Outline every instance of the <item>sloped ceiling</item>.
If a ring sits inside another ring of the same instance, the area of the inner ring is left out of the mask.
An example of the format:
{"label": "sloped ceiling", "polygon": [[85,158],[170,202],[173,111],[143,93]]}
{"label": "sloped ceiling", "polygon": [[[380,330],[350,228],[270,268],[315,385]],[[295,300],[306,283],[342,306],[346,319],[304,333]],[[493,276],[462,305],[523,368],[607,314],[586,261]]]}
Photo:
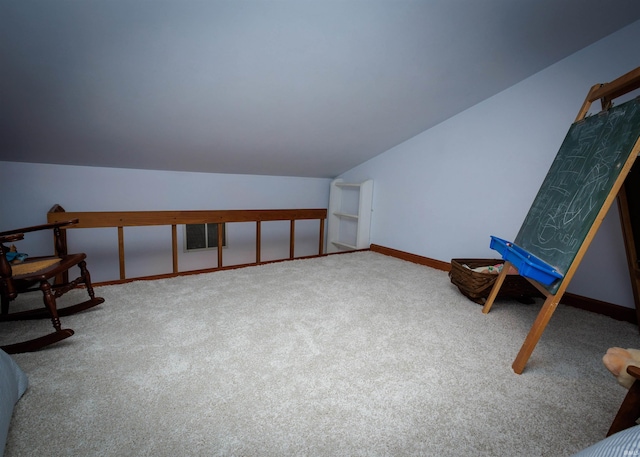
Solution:
{"label": "sloped ceiling", "polygon": [[166,170],[318,177],[333,177],[383,152],[640,18],[640,0],[263,0],[257,1],[151,0],[0,0],[0,160]]}

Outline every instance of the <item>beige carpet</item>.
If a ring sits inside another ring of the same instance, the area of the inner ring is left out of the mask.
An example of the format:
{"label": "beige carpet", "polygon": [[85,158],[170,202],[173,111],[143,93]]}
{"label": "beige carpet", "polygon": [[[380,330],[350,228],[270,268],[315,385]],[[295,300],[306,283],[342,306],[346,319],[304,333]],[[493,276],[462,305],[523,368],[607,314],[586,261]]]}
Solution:
{"label": "beige carpet", "polygon": [[[16,407],[5,456],[517,456],[567,456],[603,438],[625,392],[602,366],[601,358],[609,346],[640,347],[636,326],[560,305],[522,376],[513,373],[510,366],[541,305],[497,302],[488,316],[458,292],[445,273],[375,253],[363,252],[164,280],[97,288],[107,302],[91,311],[62,319],[64,325],[77,331],[69,340],[40,352],[14,356],[30,377],[30,388]],[[23,333],[35,335],[33,325],[45,332],[48,322],[1,324],[2,343]]]}

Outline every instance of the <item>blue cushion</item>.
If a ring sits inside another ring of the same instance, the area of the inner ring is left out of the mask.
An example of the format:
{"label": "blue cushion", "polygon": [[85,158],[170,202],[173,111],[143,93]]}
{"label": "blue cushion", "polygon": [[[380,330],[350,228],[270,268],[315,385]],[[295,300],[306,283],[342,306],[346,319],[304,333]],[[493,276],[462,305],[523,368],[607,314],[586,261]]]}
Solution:
{"label": "blue cushion", "polygon": [[627,457],[640,456],[640,425],[638,425],[624,430],[612,435],[601,441],[581,451],[572,457]]}
{"label": "blue cushion", "polygon": [[27,388],[28,384],[28,380],[26,375],[9,355],[0,349],[0,457],[4,454],[4,450],[9,427],[15,403],[19,400]]}

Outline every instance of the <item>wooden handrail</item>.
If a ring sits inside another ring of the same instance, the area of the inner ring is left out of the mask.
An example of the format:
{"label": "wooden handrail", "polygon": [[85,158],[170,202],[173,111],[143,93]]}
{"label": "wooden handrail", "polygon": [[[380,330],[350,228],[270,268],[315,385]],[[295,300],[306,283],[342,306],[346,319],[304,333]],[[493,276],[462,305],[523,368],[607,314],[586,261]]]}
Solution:
{"label": "wooden handrail", "polygon": [[115,212],[48,212],[48,222],[58,222],[78,218],[79,222],[72,228],[94,228],[140,226],[148,226],[182,224],[218,223],[270,221],[303,220],[326,218],[327,209],[274,209],[270,210],[209,210],[175,211],[137,211]]}
{"label": "wooden handrail", "polygon": [[324,256],[324,226],[327,213],[327,209],[278,209],[256,210],[195,210],[177,211],[67,212],[59,205],[55,205],[47,214],[48,223],[55,223],[72,219],[79,221],[68,229],[116,228],[118,235],[118,251],[120,274],[120,279],[108,283],[121,282],[140,278],[127,278],[125,268],[124,227],[159,226],[171,226],[172,273],[147,277],[143,279],[151,279],[216,270],[229,267],[223,267],[222,249],[218,249],[218,260],[217,267],[183,272],[178,271],[178,256],[177,225],[218,223],[218,246],[222,246],[223,224],[237,222],[256,222],[256,262],[240,265],[246,266],[264,263],[260,258],[261,240],[261,221],[290,221],[289,259],[293,259],[295,254],[295,222],[299,220],[319,220],[319,233],[318,254],[309,257]]}

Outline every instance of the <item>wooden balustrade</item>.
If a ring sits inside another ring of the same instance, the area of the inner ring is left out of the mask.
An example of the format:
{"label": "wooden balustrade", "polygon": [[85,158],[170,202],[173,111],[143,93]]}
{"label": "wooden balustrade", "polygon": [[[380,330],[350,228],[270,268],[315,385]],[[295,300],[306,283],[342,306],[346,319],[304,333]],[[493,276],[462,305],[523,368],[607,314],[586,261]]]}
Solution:
{"label": "wooden balustrade", "polygon": [[[299,220],[319,220],[318,254],[305,257],[315,257],[324,255],[325,221],[327,214],[327,209],[282,209],[260,210],[201,210],[179,211],[136,211],[114,212],[67,212],[59,205],[55,205],[47,214],[48,222],[57,222],[78,219],[78,223],[68,229],[117,228],[120,280],[108,283],[123,282],[140,278],[127,278],[125,268],[124,227],[159,226],[171,226],[172,259],[173,273],[143,277],[146,279],[152,279],[205,272],[228,268],[235,268],[266,263],[261,260],[261,222],[270,221],[290,221],[289,259],[295,259],[295,223]],[[180,272],[178,266],[178,245],[177,226],[184,224],[197,224],[218,223],[218,246],[222,246],[223,224],[235,222],[256,222],[256,257],[255,262],[241,265],[223,266],[223,249],[217,249],[218,260],[217,267],[212,268]]]}

